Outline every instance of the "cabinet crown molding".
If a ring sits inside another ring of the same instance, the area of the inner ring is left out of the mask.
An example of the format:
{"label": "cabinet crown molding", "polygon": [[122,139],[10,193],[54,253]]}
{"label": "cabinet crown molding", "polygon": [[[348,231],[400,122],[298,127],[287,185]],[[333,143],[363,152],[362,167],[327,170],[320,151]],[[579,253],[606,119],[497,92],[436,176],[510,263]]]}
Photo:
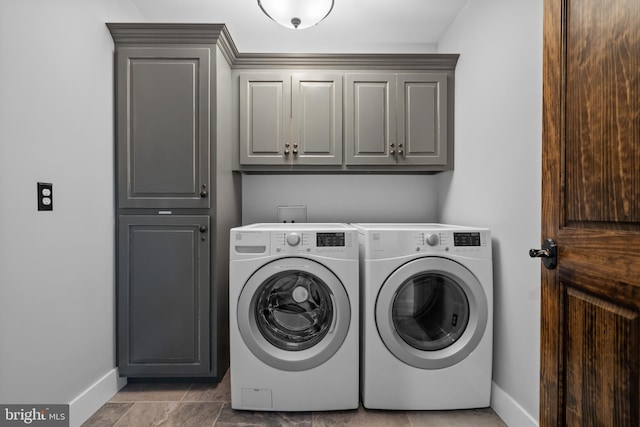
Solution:
{"label": "cabinet crown molding", "polygon": [[238,52],[225,24],[191,23],[106,23],[115,43],[120,46],[133,45],[200,44],[218,44],[229,64],[234,64]]}
{"label": "cabinet crown molding", "polygon": [[334,54],[330,53],[239,53],[225,24],[203,23],[106,23],[115,43],[120,46],[145,44],[152,45],[181,44],[218,44],[230,65],[234,68],[311,68],[338,69],[347,68],[396,70],[455,70],[459,54],[405,54],[401,53],[393,54],[377,53],[373,54],[353,53]]}

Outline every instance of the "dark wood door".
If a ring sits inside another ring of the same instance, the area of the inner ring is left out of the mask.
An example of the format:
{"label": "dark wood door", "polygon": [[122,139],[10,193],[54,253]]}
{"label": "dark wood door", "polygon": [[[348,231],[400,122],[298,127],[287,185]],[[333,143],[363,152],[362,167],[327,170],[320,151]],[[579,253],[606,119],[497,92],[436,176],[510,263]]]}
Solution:
{"label": "dark wood door", "polygon": [[558,267],[554,270],[543,269],[542,284],[541,367],[541,426],[640,426],[640,310],[640,0],[545,0],[544,25],[543,181],[542,236],[554,239],[558,246]]}

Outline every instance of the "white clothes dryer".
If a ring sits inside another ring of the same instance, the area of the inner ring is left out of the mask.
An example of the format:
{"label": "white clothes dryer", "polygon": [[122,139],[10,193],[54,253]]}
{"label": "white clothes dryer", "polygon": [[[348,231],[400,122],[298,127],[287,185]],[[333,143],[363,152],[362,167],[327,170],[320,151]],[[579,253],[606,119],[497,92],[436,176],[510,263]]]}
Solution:
{"label": "white clothes dryer", "polygon": [[373,409],[442,410],[488,407],[490,403],[492,370],[493,288],[492,250],[490,229],[438,224],[352,224],[359,230],[361,295],[361,396],[364,407]]}
{"label": "white clothes dryer", "polygon": [[359,325],[358,236],[355,228],[346,224],[283,223],[279,224],[257,224],[231,229],[230,244],[230,365],[231,401],[233,409],[276,411],[313,411],[355,409],[359,404]]}

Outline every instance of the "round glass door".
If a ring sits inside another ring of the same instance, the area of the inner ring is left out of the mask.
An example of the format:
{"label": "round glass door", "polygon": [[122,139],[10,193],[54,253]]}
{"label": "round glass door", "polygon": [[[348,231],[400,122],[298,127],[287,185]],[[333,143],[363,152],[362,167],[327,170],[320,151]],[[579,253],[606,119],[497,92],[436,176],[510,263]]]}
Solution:
{"label": "round glass door", "polygon": [[427,351],[438,351],[450,346],[460,338],[466,329],[469,318],[469,305],[466,295],[463,290],[456,282],[446,275],[427,272],[419,274],[405,281],[399,290],[392,304],[392,318],[395,330],[406,343],[417,349]]}
{"label": "round glass door", "polygon": [[259,331],[269,343],[283,350],[298,351],[312,347],[324,338],[332,326],[334,310],[330,289],[320,278],[307,272],[294,270],[278,273],[271,277],[259,287],[256,293],[255,314]]}
{"label": "round glass door", "polygon": [[239,297],[237,314],[240,333],[245,343],[256,356],[267,364],[282,370],[297,371],[309,369],[319,365],[329,359],[341,346],[347,334],[351,320],[351,312],[349,298],[343,285],[334,273],[320,263],[305,258],[283,258],[267,264],[254,273],[246,283]]}
{"label": "round glass door", "polygon": [[376,305],[376,322],[380,336],[387,347],[397,358],[410,365],[426,369],[438,369],[455,364],[467,357],[476,347],[484,333],[488,315],[487,300],[481,285],[475,276],[468,270],[456,262],[445,258],[430,257],[412,261],[402,266],[391,275],[381,288]]}

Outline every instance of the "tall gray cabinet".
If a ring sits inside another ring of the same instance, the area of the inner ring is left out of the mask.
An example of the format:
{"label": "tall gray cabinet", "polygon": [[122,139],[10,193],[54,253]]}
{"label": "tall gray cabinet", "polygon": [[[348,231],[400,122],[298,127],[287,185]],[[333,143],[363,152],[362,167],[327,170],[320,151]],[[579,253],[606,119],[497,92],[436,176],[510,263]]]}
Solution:
{"label": "tall gray cabinet", "polygon": [[229,229],[240,224],[240,179],[231,169],[233,144],[231,126],[231,67],[234,48],[223,24],[107,24],[115,43],[116,133],[117,285],[117,356],[120,375],[131,377],[207,377],[220,380],[228,367],[228,243]]}

